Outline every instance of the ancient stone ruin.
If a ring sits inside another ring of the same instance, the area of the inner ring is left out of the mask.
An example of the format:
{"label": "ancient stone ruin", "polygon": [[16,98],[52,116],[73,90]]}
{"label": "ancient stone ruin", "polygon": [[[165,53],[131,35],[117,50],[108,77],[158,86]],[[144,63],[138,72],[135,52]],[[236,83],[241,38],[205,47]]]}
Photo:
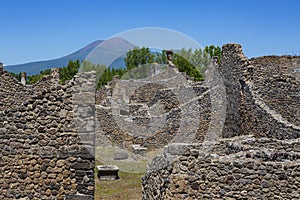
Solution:
{"label": "ancient stone ruin", "polygon": [[[249,59],[244,56],[241,46],[237,44],[225,44],[222,50],[223,56],[219,65],[214,59],[206,73],[206,82],[194,82],[191,78],[172,67],[162,69],[154,63],[149,69],[150,76],[132,80],[123,80],[118,77],[96,93],[96,76],[94,72],[80,73],[64,85],[60,85],[57,70],[52,70],[52,75],[45,77],[34,85],[22,85],[0,66],[0,173],[0,199],[94,199],[94,189],[95,147],[102,144],[114,144],[125,150],[132,151],[141,157],[145,157],[148,151],[154,151],[159,148],[163,148],[163,154],[157,155],[149,165],[142,181],[143,199],[299,199],[300,187],[300,79],[300,57],[292,56],[271,56]],[[115,153],[116,160],[127,159],[127,153],[120,151]]]}
{"label": "ancient stone ruin", "polygon": [[119,179],[119,174],[118,176],[119,168],[117,166],[113,165],[98,165],[97,168],[97,176],[99,180],[115,180]]}
{"label": "ancient stone ruin", "polygon": [[[226,102],[225,123],[220,133],[215,133],[221,137],[216,137],[211,140],[201,140],[193,144],[170,144],[166,146],[163,155],[157,156],[149,166],[146,174],[143,178],[143,199],[295,199],[299,199],[300,189],[300,138],[299,114],[300,104],[300,84],[298,76],[294,71],[300,67],[300,57],[284,56],[271,56],[249,59],[244,56],[240,45],[229,44],[223,46],[223,57],[221,63],[217,68],[223,78],[226,91]],[[210,88],[207,92],[212,93],[214,88]],[[215,100],[211,99],[211,106]]]}
{"label": "ancient stone ruin", "polygon": [[0,150],[0,199],[60,199],[77,200],[94,199],[94,143],[95,91],[95,73],[88,73],[76,75],[73,80],[64,85],[59,84],[59,80],[58,73],[45,77],[35,85],[24,85],[20,83],[15,79],[0,66]]}

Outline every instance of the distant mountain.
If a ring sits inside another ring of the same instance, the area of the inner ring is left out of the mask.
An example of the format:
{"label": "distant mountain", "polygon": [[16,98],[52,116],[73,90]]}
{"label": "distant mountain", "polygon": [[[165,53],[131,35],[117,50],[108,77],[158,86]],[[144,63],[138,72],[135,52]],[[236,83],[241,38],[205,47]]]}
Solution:
{"label": "distant mountain", "polygon": [[114,37],[104,41],[94,49],[93,50],[86,58],[86,59],[94,64],[105,64],[110,67],[115,68],[125,67],[125,64],[124,59],[126,56],[127,52],[134,48],[136,46],[131,43],[123,39],[118,37]]}
{"label": "distant mountain", "polygon": [[[133,48],[135,46],[124,39],[118,38],[113,38],[104,41],[102,40],[98,40],[93,42],[79,50],[73,53],[63,57],[55,59],[50,60],[33,62],[22,64],[4,66],[5,70],[15,73],[26,72],[28,76],[35,74],[39,74],[43,70],[60,67],[67,66],[70,59],[71,60],[77,60],[77,59],[81,61],[85,59],[93,62],[97,57],[96,61],[101,62],[101,64],[106,63],[110,64],[111,67],[118,68],[125,67],[124,59],[127,51]],[[114,52],[114,56],[110,53],[108,52]]]}
{"label": "distant mountain", "polygon": [[[55,59],[42,61],[33,62],[22,64],[4,66],[5,70],[15,73],[26,72],[28,76],[41,73],[40,71],[52,68],[56,68],[60,67],[67,66],[70,60],[77,60],[77,59],[81,61],[85,59],[95,64],[106,64],[106,65],[116,69],[121,68],[125,68],[126,66],[124,60],[127,52],[135,47],[133,44],[121,38],[115,37],[116,38],[111,38],[107,40],[98,40],[91,43],[79,50],[73,53],[63,57]],[[155,49],[150,49],[151,53],[156,55],[156,53],[161,53],[161,50]]]}
{"label": "distant mountain", "polygon": [[68,65],[69,60],[83,60],[96,46],[100,44],[104,40],[98,40],[93,42],[79,50],[73,53],[66,56],[64,56],[60,58],[49,60],[32,62],[23,64],[12,65],[4,66],[5,70],[16,73],[22,72],[26,72],[28,76],[35,74],[39,74],[41,70],[45,70],[50,68],[54,68],[66,66]]}
{"label": "distant mountain", "polygon": [[26,72],[28,76],[35,74],[39,74],[41,70],[45,70],[50,68],[54,68],[66,66],[68,65],[69,60],[78,60],[76,59],[82,60],[98,45],[102,42],[104,41],[102,40],[98,40],[93,42],[79,50],[73,53],[63,57],[55,59],[43,61],[39,61],[22,64],[4,66],[5,70],[16,73],[25,72]]}

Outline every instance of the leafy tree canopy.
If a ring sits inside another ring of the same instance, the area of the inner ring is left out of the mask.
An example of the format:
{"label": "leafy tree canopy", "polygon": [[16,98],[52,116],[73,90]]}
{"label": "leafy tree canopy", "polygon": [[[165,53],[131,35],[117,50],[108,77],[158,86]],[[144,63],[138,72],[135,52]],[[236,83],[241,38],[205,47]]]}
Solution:
{"label": "leafy tree canopy", "polygon": [[80,67],[80,62],[79,60],[73,61],[70,60],[68,64],[68,66],[60,68],[59,67],[60,83],[63,84],[68,80],[70,80],[77,74]]}
{"label": "leafy tree canopy", "polygon": [[[143,73],[148,74],[149,69],[141,69],[143,70],[135,69],[139,66],[151,63],[157,63],[165,66],[167,59],[166,54],[164,49],[161,53],[157,52],[155,53],[151,52],[149,48],[144,47],[140,48],[136,47],[127,53],[125,60],[126,68],[115,69],[108,66],[98,64],[96,65],[88,61],[81,62],[78,60],[73,61],[69,61],[68,65],[59,69],[60,81],[61,84],[64,84],[67,80],[71,80],[78,72],[80,67],[82,72],[95,71],[97,72],[97,80],[99,80],[97,84],[98,89],[103,85],[112,80],[115,75],[117,75],[120,77],[125,76],[129,76],[126,78],[136,78],[131,76],[137,73],[138,77],[143,77]],[[194,50],[190,49],[182,49],[174,53],[173,60],[174,63],[178,68],[180,72],[186,72],[188,76],[194,77],[194,81],[200,81],[204,80],[204,73],[206,68],[209,64],[211,57],[218,56],[221,60],[221,47],[212,45],[210,46],[206,46],[203,50],[199,48]],[[50,74],[51,70],[47,69],[48,70],[41,71],[40,74],[29,76],[27,78],[27,84],[33,84],[40,80],[44,76]],[[21,79],[21,73],[18,74],[10,73],[20,81]],[[135,72],[128,74],[129,71]]]}

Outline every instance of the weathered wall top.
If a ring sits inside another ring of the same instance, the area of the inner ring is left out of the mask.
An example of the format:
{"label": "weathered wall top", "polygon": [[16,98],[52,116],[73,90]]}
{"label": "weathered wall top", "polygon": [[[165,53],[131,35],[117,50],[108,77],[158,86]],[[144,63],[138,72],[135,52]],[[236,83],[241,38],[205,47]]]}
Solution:
{"label": "weathered wall top", "polygon": [[[120,144],[124,142],[141,144],[150,147],[160,147],[171,142],[194,142],[199,144],[173,144],[167,147],[163,155],[155,159],[143,181],[144,199],[159,198],[177,199],[186,198],[243,198],[250,196],[260,199],[283,198],[299,199],[299,182],[300,92],[299,88],[300,56],[271,56],[249,59],[245,57],[239,44],[225,44],[223,48],[223,56],[220,66],[214,66],[220,77],[212,76],[212,80],[221,78],[225,95],[220,95],[218,87],[210,82],[194,83],[185,76],[173,69],[167,73],[161,73],[148,79],[127,81],[116,79],[95,97],[95,73],[77,74],[73,80],[65,85],[59,85],[59,72],[54,70],[52,75],[43,78],[37,84],[24,86],[6,72],[0,62],[0,175],[0,199],[16,199],[26,197],[33,199],[72,199],[79,198],[93,199],[94,187],[94,147],[95,111],[104,134],[112,143]],[[137,129],[143,134],[152,129],[146,126],[155,120],[166,119],[166,125],[149,137],[135,137],[127,133],[120,122],[126,122],[130,113],[143,129]],[[210,151],[204,155],[200,148],[208,132],[215,130],[218,137]],[[149,117],[148,112],[155,110],[157,102],[161,104],[164,114]],[[128,112],[117,107],[115,103],[125,103],[131,103]],[[221,129],[211,129],[212,120],[220,122]],[[113,94],[117,96],[117,102],[112,101]],[[128,90],[122,91],[125,86]]]}
{"label": "weathered wall top", "polygon": [[[82,109],[94,111],[95,103],[95,74],[91,73],[82,74],[78,74],[75,79],[64,85],[58,84],[58,80],[52,76],[44,77],[41,81],[34,85],[30,86],[24,86],[18,82],[5,71],[0,71],[0,150],[0,199],[19,199],[23,198],[30,199],[94,199],[94,144],[88,140],[94,137],[94,112],[82,113]],[[83,129],[79,127],[89,127],[89,130]],[[86,126],[87,123],[92,125]]]}
{"label": "weathered wall top", "polygon": [[300,190],[299,188],[300,132],[298,111],[300,107],[299,103],[300,91],[299,79],[297,79],[297,70],[300,66],[300,57],[282,56],[283,57],[271,56],[248,60],[243,54],[241,46],[237,44],[225,44],[222,49],[223,54],[221,63],[218,68],[223,79],[226,92],[226,115],[221,137],[216,140],[210,151],[204,151],[203,143],[193,144],[171,144],[166,147],[163,154],[155,158],[149,166],[146,174],[143,178],[143,199],[246,199],[250,198],[259,199],[299,199]]}

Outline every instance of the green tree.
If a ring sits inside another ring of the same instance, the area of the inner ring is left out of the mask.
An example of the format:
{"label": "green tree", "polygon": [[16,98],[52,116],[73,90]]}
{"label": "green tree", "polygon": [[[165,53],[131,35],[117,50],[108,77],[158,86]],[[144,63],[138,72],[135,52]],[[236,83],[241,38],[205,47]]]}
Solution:
{"label": "green tree", "polygon": [[179,68],[179,71],[185,72],[190,76],[194,77],[194,80],[199,81],[205,80],[204,79],[204,74],[206,69],[209,65],[211,57],[218,56],[219,60],[221,59],[221,48],[218,46],[210,45],[212,46],[206,46],[203,50],[200,48],[193,50],[191,48],[187,49],[184,48],[179,51],[176,52],[173,59],[174,64]]}
{"label": "green tree", "polygon": [[[124,79],[138,78],[142,78],[146,75],[150,73],[150,68],[144,67],[138,67],[146,64],[156,62],[163,65],[166,63],[167,59],[166,54],[164,49],[161,53],[152,54],[149,48],[144,47],[140,48],[136,47],[127,53],[125,60],[126,68],[124,69],[116,69],[108,67],[104,65],[94,65],[87,61],[83,61],[82,71],[86,71],[97,70],[97,78],[99,73],[97,88],[99,89],[101,86],[106,84],[113,79],[113,76],[118,75]],[[194,77],[194,81],[200,81],[204,80],[204,73],[206,69],[210,62],[210,58],[215,55],[221,56],[221,48],[212,45],[204,48],[203,50],[199,48],[194,50],[190,49],[182,49],[174,54],[173,59],[174,64],[178,67],[179,71],[186,72],[188,76]]]}
{"label": "green tree", "polygon": [[79,60],[73,61],[70,60],[67,66],[65,67],[59,68],[60,82],[60,83],[64,84],[67,80],[70,80],[77,74],[80,67],[80,62]]}
{"label": "green tree", "polygon": [[9,72],[9,74],[16,78],[20,83],[21,79],[21,74],[23,73],[19,72],[21,73],[17,73]]}
{"label": "green tree", "polygon": [[217,56],[219,59],[220,62],[222,56],[222,52],[221,47],[212,45],[208,46],[207,45],[204,49],[204,51],[208,53],[209,54],[211,58],[215,56]]}
{"label": "green tree", "polygon": [[180,72],[184,72],[191,77],[193,77],[195,81],[203,81],[204,79],[203,75],[201,73],[196,67],[192,65],[192,63],[182,56],[178,54],[174,54],[173,59],[173,61],[176,66]]}
{"label": "green tree", "polygon": [[105,69],[107,68],[106,65],[102,64],[93,64],[92,62],[84,60],[82,63],[80,71],[83,72],[85,72],[96,71],[97,75],[97,77],[99,77],[103,74]]}
{"label": "green tree", "polygon": [[148,64],[149,63],[153,63],[154,61],[155,55],[151,53],[149,48],[144,47],[140,48],[136,47],[134,49],[128,52],[125,59],[126,69],[129,70],[130,70],[134,68],[139,66],[140,65]]}
{"label": "green tree", "polygon": [[166,64],[167,59],[166,52],[165,50],[162,50],[161,54],[160,52],[156,52],[155,58],[155,62],[157,62],[159,64]]}
{"label": "green tree", "polygon": [[204,75],[203,75],[209,63],[210,58],[208,54],[200,48],[198,49],[192,50],[191,48],[187,49],[183,48],[175,53],[173,57],[174,57],[173,60],[174,64],[178,67],[179,71],[184,72],[188,75],[194,78],[195,81],[200,81],[204,80]]}
{"label": "green tree", "polygon": [[97,89],[98,89],[103,85],[107,84],[108,81],[111,81],[114,74],[117,73],[115,69],[112,70],[112,73],[110,67],[105,66],[107,65],[99,64],[93,64],[92,62],[85,60],[82,63],[80,71],[83,72],[97,71],[96,72],[96,79],[98,80],[97,85]]}
{"label": "green tree", "polygon": [[121,77],[128,71],[125,69],[121,69],[123,68],[117,69],[113,69],[115,68],[106,67],[108,68],[105,68],[103,72],[102,71],[100,78],[99,76],[99,80],[97,84],[97,89],[99,89],[102,85],[106,85],[108,82],[112,81],[112,80],[115,75],[119,75],[117,76]]}
{"label": "green tree", "polygon": [[36,83],[41,79],[43,79],[41,78],[47,75],[50,75],[51,73],[51,69],[47,69],[45,70],[40,71],[40,74],[39,74],[28,76],[26,82],[31,85]]}
{"label": "green tree", "polygon": [[203,51],[200,47],[199,49],[195,49],[191,57],[190,61],[193,66],[198,70],[199,70],[202,75],[203,75],[210,62],[210,58],[209,54],[205,51]]}
{"label": "green tree", "polygon": [[81,72],[85,72],[96,71],[97,66],[91,62],[86,60],[83,60],[82,64],[81,62],[81,66],[80,70]]}

